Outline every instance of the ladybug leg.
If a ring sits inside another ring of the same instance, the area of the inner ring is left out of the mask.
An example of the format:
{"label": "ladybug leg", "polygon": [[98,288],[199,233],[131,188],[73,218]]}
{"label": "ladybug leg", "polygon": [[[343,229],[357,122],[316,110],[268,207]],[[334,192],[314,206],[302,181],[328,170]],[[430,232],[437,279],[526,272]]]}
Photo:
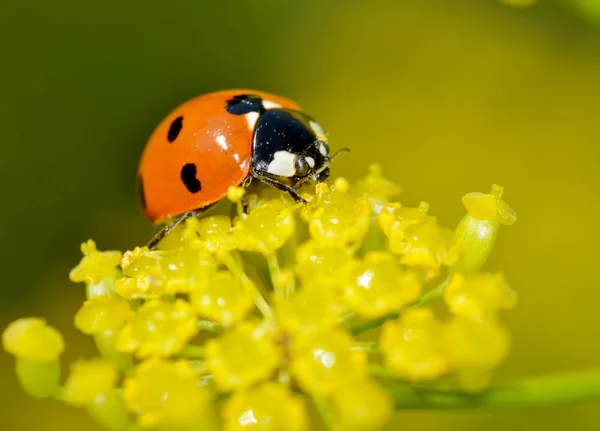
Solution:
{"label": "ladybug leg", "polygon": [[270,186],[282,191],[286,192],[294,199],[296,203],[307,203],[307,201],[303,198],[295,191],[293,187],[282,183],[272,178],[262,174],[259,172],[254,172],[253,176],[262,182]]}
{"label": "ladybug leg", "polygon": [[147,244],[148,250],[154,250],[161,240],[180,224],[190,218],[195,217],[203,213],[207,208],[203,208],[201,209],[193,210],[182,214],[172,221],[166,225],[158,232],[153,236]]}
{"label": "ladybug leg", "polygon": [[[248,214],[248,211],[249,205],[247,193],[245,193],[242,198],[241,203],[244,214]],[[252,175],[248,175],[241,185],[243,187],[246,189],[250,186],[251,182],[252,184],[253,176]]]}

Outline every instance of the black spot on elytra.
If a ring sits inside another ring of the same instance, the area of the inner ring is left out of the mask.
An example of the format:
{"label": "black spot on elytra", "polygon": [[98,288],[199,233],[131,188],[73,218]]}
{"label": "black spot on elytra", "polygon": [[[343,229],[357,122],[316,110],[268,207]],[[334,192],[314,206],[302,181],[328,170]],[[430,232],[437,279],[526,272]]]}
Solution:
{"label": "black spot on elytra", "polygon": [[195,194],[201,190],[201,185],[200,181],[196,178],[197,170],[196,165],[192,163],[188,163],[182,168],[181,173],[181,178],[184,184],[190,193]]}
{"label": "black spot on elytra", "polygon": [[178,136],[182,128],[183,116],[179,116],[172,122],[169,128],[167,135],[168,142],[171,143],[175,141],[175,140]]}
{"label": "black spot on elytra", "polygon": [[235,96],[227,101],[226,110],[229,113],[235,115],[243,115],[252,112],[256,112],[260,114],[264,113],[266,111],[262,103],[262,99],[258,95],[248,94],[241,94]]}
{"label": "black spot on elytra", "polygon": [[140,174],[138,172],[137,179],[137,189],[138,199],[139,203],[143,210],[147,209],[146,208],[146,201],[144,189],[143,180]]}

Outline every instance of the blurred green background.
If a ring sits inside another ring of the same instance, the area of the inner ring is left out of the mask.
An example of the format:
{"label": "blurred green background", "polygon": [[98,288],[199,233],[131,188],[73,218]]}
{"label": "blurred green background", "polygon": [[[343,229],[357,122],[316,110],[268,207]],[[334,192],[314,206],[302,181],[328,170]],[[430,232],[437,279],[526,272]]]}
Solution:
{"label": "blurred green background", "polygon": [[[232,87],[257,88],[294,98],[324,125],[330,136],[332,147],[351,146],[353,151],[335,163],[334,172],[354,179],[364,174],[369,163],[381,163],[387,176],[404,186],[402,202],[412,205],[426,199],[443,224],[453,227],[464,212],[459,198],[468,191],[487,191],[494,182],[506,187],[506,198],[519,214],[517,225],[503,230],[488,268],[503,270],[520,296],[519,308],[505,315],[514,337],[514,353],[499,372],[498,380],[600,366],[600,276],[598,260],[600,196],[600,18],[598,0],[541,1],[529,9],[510,8],[496,0],[284,1],[97,1],[56,0],[48,2],[0,2],[0,127],[2,151],[0,158],[2,277],[0,288],[0,327],[21,316],[42,315],[65,334],[68,344],[64,362],[93,353],[91,341],[74,330],[72,317],[84,297],[83,287],[68,282],[68,270],[79,261],[79,243],[92,237],[101,248],[125,249],[144,242],[154,231],[136,206],[134,186],[138,156],[155,124],[178,103],[201,93]],[[444,413],[399,413],[391,429],[446,430],[600,430],[600,403],[584,406],[513,411]],[[10,356],[0,353],[0,430],[98,430],[83,412],[51,402],[31,400],[18,389]]]}

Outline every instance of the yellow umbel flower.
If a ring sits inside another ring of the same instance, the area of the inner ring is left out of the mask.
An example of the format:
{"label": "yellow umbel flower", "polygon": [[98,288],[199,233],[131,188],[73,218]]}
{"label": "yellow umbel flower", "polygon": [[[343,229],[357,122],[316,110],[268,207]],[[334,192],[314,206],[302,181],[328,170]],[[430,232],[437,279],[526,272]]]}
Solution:
{"label": "yellow umbel flower", "polygon": [[99,252],[94,241],[90,240],[81,245],[81,250],[84,256],[81,261],[70,273],[69,278],[74,282],[96,282],[109,275],[115,271],[121,260],[121,253],[117,251],[111,251]]}
{"label": "yellow umbel flower", "polygon": [[306,207],[302,214],[304,220],[308,222],[309,230],[312,238],[320,242],[335,245],[349,245],[358,243],[367,233],[370,223],[371,207],[367,200],[360,198],[354,198],[348,193],[349,185],[345,180],[337,179],[332,190],[325,184],[317,184],[317,205]]}
{"label": "yellow umbel flower", "polygon": [[494,319],[477,321],[460,316],[455,316],[445,329],[444,339],[445,347],[451,363],[455,368],[471,368],[487,370],[497,367],[504,359],[509,351],[510,337],[506,329]]}
{"label": "yellow umbel flower", "polygon": [[292,356],[291,371],[298,383],[306,392],[318,396],[326,396],[331,394],[346,382],[361,379],[366,376],[366,367],[367,361],[364,352],[352,349],[352,339],[350,335],[340,330],[332,330],[319,333],[309,338],[301,340],[298,344],[293,347]]}
{"label": "yellow umbel flower", "polygon": [[188,245],[190,249],[199,251],[203,254],[209,255],[221,250],[232,250],[236,248],[236,242],[233,236],[231,221],[229,217],[223,216],[211,216],[201,219],[190,219],[186,224],[183,234],[183,241]]}
{"label": "yellow umbel flower", "polygon": [[169,428],[198,426],[198,429],[205,429],[202,424],[210,423],[212,405],[212,397],[209,390],[198,385],[198,375],[192,368],[188,362],[184,360],[173,362],[156,358],[148,360],[140,365],[135,376],[126,379],[124,385],[124,399],[129,410],[136,414],[140,425],[147,428],[160,427]]}
{"label": "yellow umbel flower", "polygon": [[430,279],[437,277],[442,266],[452,266],[460,258],[460,249],[452,231],[441,227],[436,223],[430,222],[423,222],[410,225],[404,230],[404,238],[400,243],[395,246],[393,242],[390,245],[391,251],[402,256],[401,263],[415,267],[421,267],[425,269]]}
{"label": "yellow umbel flower", "polygon": [[488,314],[500,309],[508,309],[512,308],[516,305],[517,295],[506,283],[502,274],[492,274],[488,273],[465,276],[456,272],[444,292],[444,300],[453,313],[474,319],[482,320]]}
{"label": "yellow umbel flower", "polygon": [[75,326],[81,331],[86,334],[93,334],[120,329],[134,314],[128,302],[120,298],[111,298],[106,295],[100,295],[85,302],[75,316]]}
{"label": "yellow umbel flower", "polygon": [[286,387],[276,383],[268,382],[260,386],[250,389],[237,392],[226,402],[223,413],[224,431],[242,431],[246,430],[267,431],[303,431],[307,429],[307,416],[303,402]]}
{"label": "yellow umbel flower", "polygon": [[268,378],[273,374],[280,361],[280,353],[272,337],[272,332],[267,325],[259,326],[250,322],[245,322],[217,338],[207,342],[206,349],[207,367],[214,374],[215,384],[223,391],[247,387]]}
{"label": "yellow umbel flower", "polygon": [[[297,204],[288,195],[269,188],[247,194],[243,187],[230,188],[227,201],[215,205],[213,215],[188,219],[170,232],[154,249],[139,246],[124,252],[99,252],[92,240],[82,245],[83,260],[71,273],[71,280],[85,282],[87,299],[74,318],[76,327],[93,338],[102,359],[75,362],[61,388],[59,356],[64,347],[61,336],[40,319],[25,319],[12,323],[3,334],[4,348],[16,356],[16,373],[23,388],[32,396],[57,399],[85,409],[93,419],[111,431],[122,431],[139,428],[166,431],[258,430],[267,431],[301,431],[317,428],[308,422],[306,406],[311,403],[319,412],[322,421],[337,431],[379,430],[389,421],[394,407],[417,405],[422,400],[441,403],[457,391],[459,397],[484,389],[509,351],[510,339],[497,311],[513,307],[517,297],[500,275],[481,272],[501,226],[514,222],[514,212],[501,200],[502,189],[494,185],[491,194],[469,194],[462,200],[468,211],[454,232],[442,226],[424,202],[415,209],[390,200],[401,189],[383,177],[380,168],[372,166],[367,176],[353,184],[341,177],[317,185],[306,182],[297,191],[308,203]],[[383,325],[378,342],[364,340],[357,335]],[[441,308],[425,307],[437,299]]]}
{"label": "yellow umbel flower", "polygon": [[281,248],[294,231],[295,227],[294,219],[292,210],[281,200],[271,200],[253,210],[247,217],[242,218],[236,223],[234,231],[238,242],[238,247],[242,250],[255,251],[267,255],[274,253],[277,249]]}
{"label": "yellow umbel flower", "polygon": [[341,289],[342,281],[339,274],[349,260],[351,256],[351,251],[347,248],[339,244],[327,244],[311,239],[298,246],[295,257],[296,259],[296,274],[304,283],[319,284],[322,288]]}
{"label": "yellow umbel flower", "polygon": [[400,203],[390,203],[384,206],[377,217],[377,221],[382,231],[389,239],[391,249],[398,249],[402,247],[402,242],[404,241],[406,228],[412,225],[426,222],[435,223],[435,218],[428,214],[429,208],[429,204],[423,201],[418,208],[403,207]]}
{"label": "yellow umbel flower", "polygon": [[429,308],[407,310],[397,321],[389,321],[384,325],[381,336],[380,343],[384,356],[386,366],[398,375],[413,380],[432,379],[438,377],[446,372],[448,368],[448,360],[442,345],[444,330],[443,324],[437,320],[433,312]]}
{"label": "yellow umbel flower", "polygon": [[118,375],[118,371],[113,363],[100,359],[94,359],[86,361],[81,360],[74,362],[71,366],[71,371],[65,383],[64,392],[64,401],[75,406],[84,406],[92,403],[97,396],[101,396],[109,394],[115,387]]}
{"label": "yellow umbel flower", "polygon": [[2,335],[3,348],[16,357],[16,373],[22,388],[30,395],[37,398],[45,398],[55,396],[59,390],[60,368],[59,358],[64,349],[64,343],[62,335],[55,329],[47,325],[43,319],[35,318],[22,318],[10,324],[5,330]]}
{"label": "yellow umbel flower", "polygon": [[368,380],[357,380],[343,386],[333,395],[333,402],[337,419],[338,429],[346,431],[359,431],[380,430],[391,418],[393,410],[393,402],[387,393],[378,385]]}
{"label": "yellow umbel flower", "polygon": [[198,332],[197,321],[192,307],[185,301],[179,299],[173,302],[166,302],[159,300],[152,300],[146,303],[137,310],[135,315],[125,326],[121,332],[116,345],[117,349],[123,352],[135,352],[136,356],[143,358],[153,355],[168,356],[181,351],[190,339]]}
{"label": "yellow umbel flower", "polygon": [[230,326],[240,320],[250,311],[253,306],[254,299],[243,287],[239,281],[229,271],[218,271],[212,277],[201,280],[194,284],[190,297],[190,302],[201,317],[217,322],[226,326]]}
{"label": "yellow umbel flower", "polygon": [[481,220],[494,221],[504,225],[512,225],[516,220],[516,213],[501,198],[503,194],[504,190],[501,186],[494,184],[491,189],[490,194],[478,193],[468,193],[461,199],[469,214],[475,218]]}
{"label": "yellow umbel flower", "polygon": [[337,326],[346,308],[342,305],[341,301],[332,291],[325,289],[319,284],[305,286],[294,295],[290,297],[285,297],[280,295],[275,298],[277,320],[282,329],[296,335],[308,335],[323,330],[330,329]]}
{"label": "yellow umbel flower", "polygon": [[381,316],[393,311],[399,310],[404,306],[414,301],[420,296],[422,288],[422,281],[415,271],[402,269],[392,254],[385,252],[370,252],[360,261],[354,261],[349,270],[348,280],[344,286],[344,297],[350,306],[358,315],[371,318]]}
{"label": "yellow umbel flower", "polygon": [[23,318],[11,323],[3,333],[2,340],[4,349],[16,357],[38,362],[51,362],[56,361],[64,350],[64,343],[62,335],[55,329],[47,325],[43,319],[33,318]]}

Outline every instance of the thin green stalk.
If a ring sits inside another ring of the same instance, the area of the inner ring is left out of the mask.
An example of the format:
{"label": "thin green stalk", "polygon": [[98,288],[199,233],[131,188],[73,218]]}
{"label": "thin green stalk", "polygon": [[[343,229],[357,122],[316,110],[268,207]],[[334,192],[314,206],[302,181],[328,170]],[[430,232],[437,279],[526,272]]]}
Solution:
{"label": "thin green stalk", "polygon": [[200,359],[205,357],[205,350],[204,346],[198,345],[187,345],[177,356],[181,357],[190,358],[200,358]]}
{"label": "thin green stalk", "polygon": [[[353,335],[357,335],[380,326],[388,320],[397,319],[400,315],[400,313],[391,313],[381,317],[357,324],[351,327],[350,331]],[[450,274],[444,281],[434,288],[424,294],[416,301],[405,308],[420,307],[426,305],[442,296],[444,290],[450,280]]]}
{"label": "thin green stalk", "polygon": [[333,430],[335,421],[334,412],[331,406],[329,401],[321,398],[313,398],[313,402],[327,430]]}
{"label": "thin green stalk", "polygon": [[590,371],[537,377],[524,379],[507,385],[492,387],[479,394],[466,394],[461,392],[426,389],[419,389],[386,379],[379,379],[394,399],[397,409],[489,409],[520,408],[561,405],[595,401],[600,400],[600,370]]}
{"label": "thin green stalk", "polygon": [[446,287],[450,282],[451,274],[449,274],[444,281],[434,288],[428,291],[424,294],[416,301],[407,307],[420,307],[428,304],[441,297],[443,294]]}
{"label": "thin green stalk", "polygon": [[[272,253],[270,254],[266,254],[265,257],[266,258],[269,270],[272,284],[275,290],[278,290],[280,282],[279,284],[276,278],[280,276],[281,270],[279,259],[276,253]],[[295,286],[287,284],[284,288],[282,293],[286,296],[291,296],[295,290]]]}
{"label": "thin green stalk", "polygon": [[369,330],[374,329],[380,326],[388,320],[390,320],[398,318],[400,314],[398,313],[391,313],[381,317],[363,322],[352,326],[349,330],[354,335],[358,335]]}
{"label": "thin green stalk", "polygon": [[211,332],[218,333],[222,332],[223,328],[217,323],[206,320],[198,320],[197,323],[196,323],[199,329]]}
{"label": "thin green stalk", "polygon": [[361,350],[367,353],[372,354],[376,354],[380,353],[380,349],[379,345],[375,342],[355,342],[352,348],[354,349]]}
{"label": "thin green stalk", "polygon": [[262,295],[256,286],[246,274],[242,267],[230,253],[224,253],[222,257],[223,262],[231,272],[240,282],[255,298],[255,304],[266,319],[273,319],[273,314],[271,308]]}

